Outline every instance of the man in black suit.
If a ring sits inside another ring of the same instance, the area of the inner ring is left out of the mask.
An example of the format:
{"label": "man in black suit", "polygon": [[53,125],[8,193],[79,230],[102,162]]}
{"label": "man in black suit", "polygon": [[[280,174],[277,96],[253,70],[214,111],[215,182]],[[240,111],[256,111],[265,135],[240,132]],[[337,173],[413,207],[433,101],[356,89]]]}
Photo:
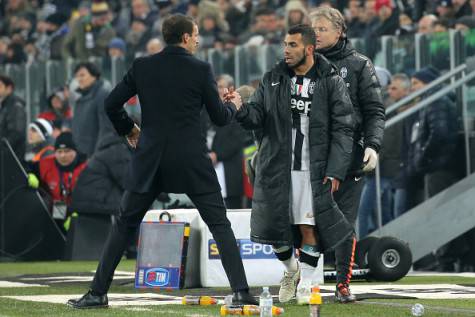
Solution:
{"label": "man in black suit", "polygon": [[[106,111],[119,135],[126,136],[130,145],[135,148],[129,168],[125,193],[122,198],[119,214],[112,228],[90,289],[82,298],[68,301],[68,305],[77,308],[106,307],[108,303],[107,294],[115,269],[120,261],[130,235],[133,235],[147,210],[160,192],[175,193],[186,193],[194,203],[211,232],[218,246],[222,263],[234,293],[233,302],[239,304],[257,304],[250,294],[242,262],[233,232],[227,217],[217,178],[207,151],[206,140],[200,132],[200,112],[204,103],[213,123],[220,126],[230,123],[237,109],[241,107],[242,101],[237,93],[228,94],[226,100],[232,101],[223,104],[220,99],[210,64],[197,60],[192,54],[198,49],[198,28],[191,18],[180,15],[173,15],[164,21],[162,29],[164,39],[168,46],[160,53],[150,56],[136,59],[126,75],[105,100]],[[123,106],[127,100],[137,94],[140,100],[142,109],[142,130],[129,118]]]}

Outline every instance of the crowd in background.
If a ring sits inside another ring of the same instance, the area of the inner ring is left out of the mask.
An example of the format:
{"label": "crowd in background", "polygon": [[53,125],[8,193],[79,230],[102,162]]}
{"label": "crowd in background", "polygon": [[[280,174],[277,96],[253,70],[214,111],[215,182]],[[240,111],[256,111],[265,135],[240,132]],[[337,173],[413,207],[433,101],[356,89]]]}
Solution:
{"label": "crowd in background", "polygon": [[[101,105],[112,87],[103,77],[103,71],[87,60],[91,57],[102,57],[106,65],[113,58],[123,58],[130,61],[139,56],[155,54],[162,49],[161,23],[169,14],[182,13],[194,17],[200,27],[200,47],[231,50],[238,45],[252,46],[280,44],[289,26],[308,22],[308,14],[312,8],[323,5],[333,6],[345,13],[348,28],[347,37],[366,39],[370,52],[376,36],[444,32],[451,28],[465,30],[475,28],[475,0],[418,1],[402,0],[342,0],[330,1],[308,0],[200,0],[182,1],[157,0],[97,1],[59,0],[53,1],[0,0],[0,64],[19,64],[71,58],[81,62],[75,66],[72,81],[54,89],[44,101],[43,111],[28,125],[23,98],[14,93],[15,83],[7,76],[0,76],[0,137],[6,137],[19,157],[25,161],[27,169],[37,176],[52,198],[51,208],[63,227],[69,213],[60,206],[65,203],[68,210],[113,214],[117,212],[119,200],[124,187],[124,175],[131,151],[115,133]],[[461,175],[450,153],[458,152],[459,115],[455,112],[455,96],[450,95],[436,101],[433,105],[386,131],[384,145],[380,157],[383,223],[388,222],[455,182]],[[209,154],[217,173],[228,208],[249,207],[252,190],[244,171],[244,158],[251,156],[255,148],[252,138],[236,124],[220,128],[212,126],[204,115],[203,133],[208,142]],[[378,68],[378,77],[385,93],[387,106],[422,88],[441,75],[435,68],[428,67],[411,74],[391,74],[385,69]],[[375,207],[375,178],[370,175],[367,179],[360,206],[359,219],[359,235],[364,236],[376,228]],[[158,198],[164,206],[176,207],[187,203],[184,198],[164,195]],[[221,93],[234,85],[231,75],[222,75],[216,79]],[[128,101],[128,108],[140,122],[139,101],[135,97]],[[252,87],[242,90],[249,95]],[[426,99],[430,92],[421,97]]]}

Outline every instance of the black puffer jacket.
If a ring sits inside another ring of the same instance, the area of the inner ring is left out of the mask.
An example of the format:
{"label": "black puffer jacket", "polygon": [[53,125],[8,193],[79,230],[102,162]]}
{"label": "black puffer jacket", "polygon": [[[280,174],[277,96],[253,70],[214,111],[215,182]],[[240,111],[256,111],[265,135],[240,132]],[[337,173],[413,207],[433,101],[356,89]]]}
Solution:
{"label": "black puffer jacket", "polygon": [[125,183],[125,177],[128,164],[130,160],[131,154],[125,143],[125,139],[116,135],[114,131],[109,131],[100,142],[97,150],[89,160],[88,165],[81,174],[72,195],[72,201],[71,210],[81,213],[117,214],[119,210],[119,206]]}
{"label": "black puffer jacket", "polygon": [[[460,128],[460,122],[454,102],[445,96],[430,104],[428,107],[420,110],[412,125],[411,132],[411,138],[408,150],[408,155],[407,172],[409,176],[421,176],[426,173],[430,173],[439,170],[447,170],[453,157],[456,148],[457,134]],[[423,96],[423,100],[434,93],[434,90]]]}
{"label": "black puffer jacket", "polygon": [[347,39],[339,41],[334,47],[327,50],[319,51],[338,68],[340,76],[344,79],[349,90],[351,99],[354,109],[355,123],[356,123],[354,140],[353,157],[353,161],[348,175],[351,176],[362,168],[364,148],[370,147],[379,152],[383,138],[385,122],[385,111],[382,99],[381,91],[374,67],[370,60],[366,57],[356,52]]}
{"label": "black puffer jacket", "polygon": [[2,101],[0,101],[0,138],[6,138],[9,142],[12,148],[20,160],[23,160],[26,147],[26,115],[24,102],[18,97],[12,94],[8,96]]}
{"label": "black puffer jacket", "polygon": [[[287,65],[282,61],[265,75],[257,90],[248,103],[243,106],[236,116],[245,129],[260,129],[262,133],[259,142],[260,146],[256,159],[256,171],[251,222],[251,240],[260,243],[278,245],[294,243],[289,217],[290,213],[292,144],[291,95],[291,79]],[[325,185],[321,184],[326,175],[340,179],[344,179],[351,160],[352,138],[354,132],[353,111],[347,90],[342,79],[337,75],[336,71],[324,57],[316,54],[317,77],[309,124],[310,168],[312,191],[316,224],[323,249],[330,249],[352,233],[352,229],[342,215],[330,193],[330,181]],[[340,224],[328,230],[331,222]]]}

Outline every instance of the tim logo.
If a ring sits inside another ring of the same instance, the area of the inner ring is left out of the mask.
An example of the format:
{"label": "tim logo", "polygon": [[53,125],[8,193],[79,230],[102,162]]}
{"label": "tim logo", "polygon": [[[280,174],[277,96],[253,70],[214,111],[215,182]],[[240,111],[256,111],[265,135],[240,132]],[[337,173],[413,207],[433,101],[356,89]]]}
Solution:
{"label": "tim logo", "polygon": [[170,273],[168,270],[160,268],[155,268],[150,270],[146,271],[145,276],[145,284],[150,286],[159,287],[169,284],[170,278]]}
{"label": "tim logo", "polygon": [[[237,239],[238,246],[242,259],[274,259],[275,257],[273,250],[271,245],[266,245],[255,243],[248,239]],[[210,239],[208,243],[209,248],[208,249],[209,259],[219,259],[219,252],[216,244],[214,240]]]}

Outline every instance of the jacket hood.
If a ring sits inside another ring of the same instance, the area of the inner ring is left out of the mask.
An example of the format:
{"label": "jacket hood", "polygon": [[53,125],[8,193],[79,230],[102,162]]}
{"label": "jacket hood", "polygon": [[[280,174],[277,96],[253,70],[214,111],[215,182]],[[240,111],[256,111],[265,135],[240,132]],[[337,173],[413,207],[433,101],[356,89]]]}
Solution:
{"label": "jacket hood", "polygon": [[337,44],[332,47],[324,49],[317,50],[318,53],[322,54],[326,57],[330,59],[342,59],[354,53],[355,51],[350,42],[347,38],[344,38],[337,42]]}
{"label": "jacket hood", "polygon": [[114,131],[109,131],[99,140],[98,149],[99,151],[114,145],[119,144],[124,144],[124,146],[126,142],[125,138],[121,137]]}
{"label": "jacket hood", "polygon": [[[315,53],[314,55],[316,68],[317,76],[321,78],[331,76],[338,73],[336,68],[329,60],[319,53]],[[286,61],[282,60],[278,62],[274,69],[275,72],[285,75],[289,76],[291,74],[291,70],[285,62]]]}

